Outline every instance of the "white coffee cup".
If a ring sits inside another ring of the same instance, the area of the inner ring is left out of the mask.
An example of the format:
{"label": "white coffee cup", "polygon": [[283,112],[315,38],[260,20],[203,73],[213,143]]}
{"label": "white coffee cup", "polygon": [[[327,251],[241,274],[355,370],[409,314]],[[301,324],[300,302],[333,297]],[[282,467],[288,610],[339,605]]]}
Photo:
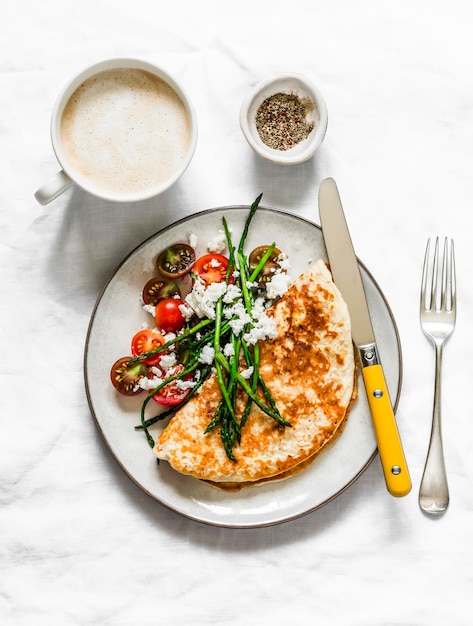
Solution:
{"label": "white coffee cup", "polygon": [[39,203],[44,205],[52,201],[74,184],[103,200],[128,202],[144,200],[160,194],[176,182],[187,168],[193,156],[197,140],[197,122],[193,106],[184,91],[169,74],[156,66],[144,61],[126,58],[105,60],[84,70],[66,85],[60,93],[53,108],[50,130],[52,145],[62,169],[47,183],[38,189],[35,196]]}

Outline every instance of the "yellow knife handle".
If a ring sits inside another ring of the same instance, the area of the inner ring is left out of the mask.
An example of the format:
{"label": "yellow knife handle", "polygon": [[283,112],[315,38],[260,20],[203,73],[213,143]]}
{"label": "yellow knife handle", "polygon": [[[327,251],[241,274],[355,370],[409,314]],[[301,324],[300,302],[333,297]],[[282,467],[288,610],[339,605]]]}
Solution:
{"label": "yellow knife handle", "polygon": [[411,481],[389,395],[382,368],[379,363],[361,368],[375,431],[380,458],[388,491],[394,496],[399,497],[407,495],[411,489]]}

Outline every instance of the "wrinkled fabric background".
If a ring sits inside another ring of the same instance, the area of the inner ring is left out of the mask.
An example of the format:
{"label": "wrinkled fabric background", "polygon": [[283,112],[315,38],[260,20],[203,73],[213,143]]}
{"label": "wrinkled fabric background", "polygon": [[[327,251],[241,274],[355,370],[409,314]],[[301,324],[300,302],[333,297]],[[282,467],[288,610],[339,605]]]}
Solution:
{"label": "wrinkled fabric background", "polygon": [[[241,2],[136,0],[52,0],[47,3],[17,0],[4,7],[0,39],[0,291],[1,330],[0,493],[0,621],[9,626],[248,624],[285,624],[299,621],[367,626],[471,624],[473,535],[472,321],[473,75],[472,4],[466,1],[377,2],[373,0]],[[290,523],[260,529],[240,530],[210,527],[184,518],[151,500],[124,475],[104,446],[91,418],[84,390],[82,365],[86,330],[95,301],[114,267],[141,241],[175,220],[214,206],[249,203],[262,191],[264,203],[316,221],[318,184],[328,175],[337,179],[358,256],[371,270],[389,302],[397,322],[403,349],[403,390],[397,416],[414,487],[406,498],[394,499],[386,492],[378,458],[350,489],[323,508]],[[194,159],[182,179],[160,197],[140,204],[118,206],[97,200],[75,188],[45,208],[36,203],[33,192],[59,169],[49,141],[49,118],[58,90],[82,67],[113,56],[134,56],[162,65],[182,83],[193,100],[199,120],[199,140]],[[442,519],[428,519],[418,508],[417,495],[429,439],[433,392],[434,355],[418,321],[419,286],[426,238],[433,235],[455,237],[458,280],[458,322],[444,358],[443,425],[451,504]],[[279,167],[256,158],[241,134],[238,117],[241,101],[258,81],[285,70],[307,74],[323,91],[330,114],[325,142],[314,159],[299,166]]]}

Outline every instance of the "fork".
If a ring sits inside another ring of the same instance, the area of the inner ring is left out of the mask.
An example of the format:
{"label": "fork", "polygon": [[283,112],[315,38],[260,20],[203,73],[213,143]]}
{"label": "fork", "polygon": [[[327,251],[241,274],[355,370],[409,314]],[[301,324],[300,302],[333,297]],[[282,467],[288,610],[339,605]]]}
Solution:
{"label": "fork", "polygon": [[435,247],[432,264],[430,261],[430,238],[427,243],[424,262],[421,288],[420,319],[423,331],[433,342],[436,357],[434,398],[432,424],[429,447],[419,493],[419,505],[424,512],[433,515],[439,515],[447,510],[449,502],[449,493],[444,459],[441,428],[441,377],[443,346],[454,330],[456,317],[456,289],[454,247],[453,239],[449,244],[447,237],[444,242],[442,265],[439,264],[439,237],[435,241]]}

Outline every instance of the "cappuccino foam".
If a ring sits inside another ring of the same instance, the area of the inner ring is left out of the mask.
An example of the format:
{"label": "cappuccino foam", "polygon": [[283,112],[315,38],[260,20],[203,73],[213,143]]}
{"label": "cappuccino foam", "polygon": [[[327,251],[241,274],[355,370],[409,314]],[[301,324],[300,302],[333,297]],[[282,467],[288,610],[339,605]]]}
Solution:
{"label": "cappuccino foam", "polygon": [[61,143],[69,168],[74,171],[74,176],[106,194],[131,194],[142,193],[163,183],[173,177],[180,168],[188,150],[190,139],[190,121],[181,98],[167,82],[145,70],[130,68],[122,68],[102,71],[83,82],[75,91],[65,106],[60,125]]}

